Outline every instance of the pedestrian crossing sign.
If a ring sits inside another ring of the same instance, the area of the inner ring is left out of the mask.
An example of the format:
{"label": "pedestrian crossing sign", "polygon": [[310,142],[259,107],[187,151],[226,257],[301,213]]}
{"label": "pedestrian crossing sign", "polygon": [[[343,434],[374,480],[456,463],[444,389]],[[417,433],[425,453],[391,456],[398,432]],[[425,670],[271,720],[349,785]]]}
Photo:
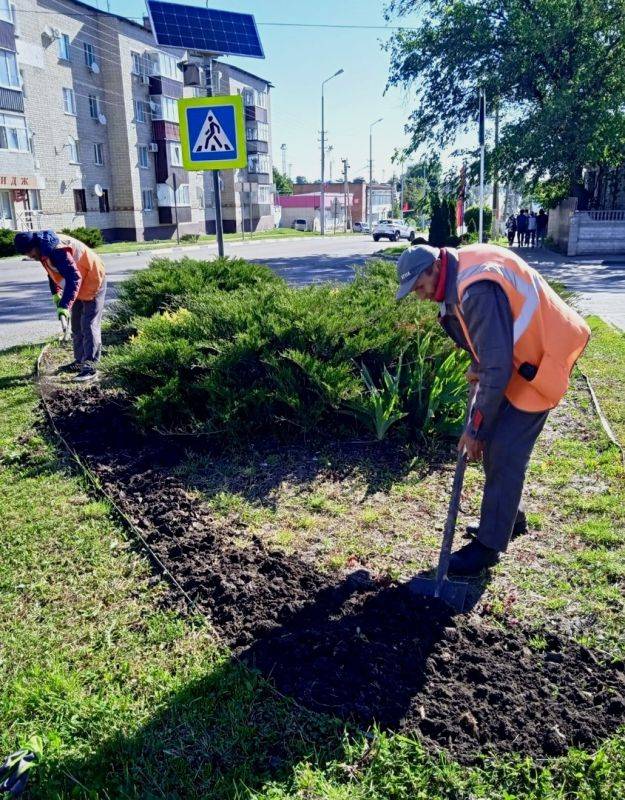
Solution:
{"label": "pedestrian crossing sign", "polygon": [[182,98],[178,102],[181,144],[183,166],[188,170],[211,170],[237,168],[247,166],[247,160],[243,98],[239,95],[226,96]]}

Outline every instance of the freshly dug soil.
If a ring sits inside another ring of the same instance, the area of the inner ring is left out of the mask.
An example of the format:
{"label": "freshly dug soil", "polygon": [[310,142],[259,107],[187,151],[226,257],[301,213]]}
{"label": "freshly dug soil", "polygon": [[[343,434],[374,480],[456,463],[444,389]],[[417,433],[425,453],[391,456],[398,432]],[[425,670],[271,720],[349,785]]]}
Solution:
{"label": "freshly dug soil", "polygon": [[[376,580],[363,570],[344,576],[326,576],[305,560],[267,549],[259,539],[238,546],[235,533],[213,517],[198,498],[189,494],[174,469],[188,444],[153,435],[144,438],[134,430],[121,397],[91,387],[79,395],[42,386],[57,426],[144,535],[153,551],[213,622],[218,632],[243,660],[270,678],[280,690],[312,709],[366,726],[376,721],[384,727],[419,732],[429,749],[445,748],[458,760],[469,763],[482,753],[522,752],[533,756],[559,755],[573,745],[589,749],[625,723],[625,667],[622,663],[602,664],[590,651],[560,636],[546,635],[546,648],[535,653],[523,629],[501,630],[490,626],[477,615],[455,616],[445,606],[410,595],[406,587]],[[181,599],[172,591],[169,601],[178,608]]]}

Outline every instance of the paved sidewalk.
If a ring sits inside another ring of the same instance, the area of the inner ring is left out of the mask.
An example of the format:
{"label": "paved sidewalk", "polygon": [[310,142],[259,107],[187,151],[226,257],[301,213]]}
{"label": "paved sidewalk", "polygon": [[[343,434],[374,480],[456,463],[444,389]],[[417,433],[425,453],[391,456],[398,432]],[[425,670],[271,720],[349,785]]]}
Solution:
{"label": "paved sidewalk", "polygon": [[525,248],[513,248],[524,259],[548,279],[559,281],[578,294],[578,305],[584,312],[596,315],[625,331],[625,256],[594,256],[567,257],[543,248]]}

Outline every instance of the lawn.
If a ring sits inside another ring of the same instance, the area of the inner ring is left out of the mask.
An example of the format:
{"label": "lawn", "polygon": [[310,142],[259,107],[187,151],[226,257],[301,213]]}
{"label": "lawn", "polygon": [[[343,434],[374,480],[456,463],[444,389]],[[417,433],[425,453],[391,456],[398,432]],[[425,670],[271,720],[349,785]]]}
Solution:
{"label": "lawn", "polygon": [[[32,779],[32,798],[189,798],[345,800],[458,798],[552,800],[567,798],[620,799],[625,793],[625,736],[616,733],[592,754],[573,750],[561,758],[488,757],[482,762],[461,765],[443,755],[428,754],[413,735],[373,729],[363,734],[326,714],[308,711],[277,695],[259,674],[238,664],[202,618],[173,610],[169,591],[104,501],[90,490],[46,432],[32,379],[36,348],[22,348],[0,353],[0,525],[5,543],[0,569],[0,746],[2,754],[27,745],[41,754]],[[533,459],[529,484],[535,533],[515,544],[484,595],[480,616],[505,631],[527,624],[535,631],[531,649],[545,649],[544,621],[615,659],[623,655],[622,588],[625,565],[622,531],[625,503],[620,453],[608,444],[594,416],[582,382],[577,380],[565,406],[556,414]],[[236,525],[243,548],[253,534],[288,552],[313,553],[328,572],[353,563],[391,576],[421,566],[421,559],[434,553],[445,495],[446,474],[429,472],[417,460],[398,479],[392,471],[369,492],[364,467],[337,481],[336,452],[331,449],[315,456],[327,459],[298,490],[292,479],[271,482],[274,491],[257,493],[258,471],[251,460],[244,473],[223,461],[220,484],[200,460],[183,459],[178,477],[210,503],[215,525]],[[615,389],[625,381],[625,338],[597,320],[592,320],[594,336],[583,362],[615,430],[623,436],[623,403]],[[470,470],[465,510],[474,511],[480,481],[478,469]],[[414,528],[430,535],[418,554],[410,535]],[[270,464],[270,472],[293,473],[287,462]],[[421,511],[412,518],[408,510],[417,497]],[[385,477],[378,463],[374,474]]]}

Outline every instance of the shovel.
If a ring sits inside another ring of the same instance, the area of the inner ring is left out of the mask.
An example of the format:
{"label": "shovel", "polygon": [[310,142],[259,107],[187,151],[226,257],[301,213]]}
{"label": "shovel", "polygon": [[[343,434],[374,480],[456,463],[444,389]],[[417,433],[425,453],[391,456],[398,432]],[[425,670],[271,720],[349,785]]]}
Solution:
{"label": "shovel", "polygon": [[67,318],[61,315],[60,322],[62,331],[59,340],[62,344],[69,342],[70,332],[71,334],[69,322]]}
{"label": "shovel", "polygon": [[[409,591],[413,594],[429,597],[438,598],[454,609],[463,612],[468,587],[468,583],[450,580],[447,575],[453,542],[463,482],[467,462],[466,451],[458,452],[451,494],[435,579],[416,577],[411,580],[408,585]],[[477,384],[472,384],[469,396],[465,425],[468,422],[477,388]]]}

